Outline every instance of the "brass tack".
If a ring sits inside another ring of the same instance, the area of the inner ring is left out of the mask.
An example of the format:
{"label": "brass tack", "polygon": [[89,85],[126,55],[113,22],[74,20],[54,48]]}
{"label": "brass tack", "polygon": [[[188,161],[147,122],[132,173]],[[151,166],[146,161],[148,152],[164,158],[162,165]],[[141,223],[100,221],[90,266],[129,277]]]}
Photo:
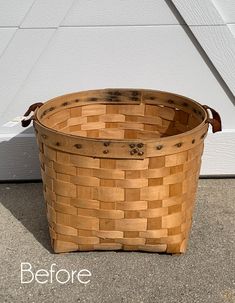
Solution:
{"label": "brass tack", "polygon": [[139,148],[141,148],[145,145],[142,143],[138,143],[137,146]]}
{"label": "brass tack", "polygon": [[163,145],[159,145],[155,148],[158,150],[161,150],[163,147]]}
{"label": "brass tack", "polygon": [[181,141],[180,143],[177,143],[176,145],[178,148],[182,146],[182,145]]}
{"label": "brass tack", "polygon": [[203,139],[206,135],[206,134],[205,132],[202,136],[201,134],[201,139]]}
{"label": "brass tack", "polygon": [[134,149],[133,151],[132,149],[130,152],[131,155],[134,155],[135,153]]}
{"label": "brass tack", "polygon": [[104,150],[103,152],[104,154],[108,154],[109,152],[109,150]]}
{"label": "brass tack", "polygon": [[77,147],[75,148],[79,149],[83,146],[80,144],[75,144],[74,147]]}
{"label": "brass tack", "polygon": [[110,144],[110,142],[104,142],[104,146],[109,146]]}
{"label": "brass tack", "polygon": [[140,156],[144,154],[144,152],[142,151],[140,151],[139,150],[138,155],[140,155]]}
{"label": "brass tack", "polygon": [[133,143],[132,142],[129,146],[131,147],[129,148],[134,148],[136,145]]}

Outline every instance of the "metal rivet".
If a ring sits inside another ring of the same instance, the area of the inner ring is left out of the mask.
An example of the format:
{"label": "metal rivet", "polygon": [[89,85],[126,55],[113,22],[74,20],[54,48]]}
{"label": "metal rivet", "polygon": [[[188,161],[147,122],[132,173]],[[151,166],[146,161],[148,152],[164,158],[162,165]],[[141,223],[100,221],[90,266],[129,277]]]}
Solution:
{"label": "metal rivet", "polygon": [[163,145],[159,145],[155,148],[158,150],[161,150],[163,147]]}
{"label": "metal rivet", "polygon": [[110,144],[110,142],[104,142],[104,146],[109,146]]}
{"label": "metal rivet", "polygon": [[144,152],[142,151],[140,151],[139,150],[138,155],[140,155],[140,156],[144,154]]}
{"label": "metal rivet", "polygon": [[195,143],[195,139],[193,139],[192,142],[193,145]]}
{"label": "metal rivet", "polygon": [[104,150],[103,152],[104,154],[108,154],[109,152],[109,150]]}
{"label": "metal rivet", "polygon": [[181,141],[180,143],[178,143],[177,142],[176,147],[178,147],[178,148],[182,146],[182,145]]}
{"label": "metal rivet", "polygon": [[138,143],[137,146],[139,148],[141,148],[145,145],[142,143]]}
{"label": "metal rivet", "polygon": [[130,148],[134,148],[136,145],[134,143],[130,143],[132,144],[129,144]]}
{"label": "metal rivet", "polygon": [[130,152],[131,155],[134,155],[135,153],[134,149],[133,151],[132,149]]}
{"label": "metal rivet", "polygon": [[74,147],[77,147],[75,148],[79,149],[83,146],[80,144],[75,144]]}
{"label": "metal rivet", "polygon": [[206,135],[206,133],[204,133],[201,137],[202,140]]}

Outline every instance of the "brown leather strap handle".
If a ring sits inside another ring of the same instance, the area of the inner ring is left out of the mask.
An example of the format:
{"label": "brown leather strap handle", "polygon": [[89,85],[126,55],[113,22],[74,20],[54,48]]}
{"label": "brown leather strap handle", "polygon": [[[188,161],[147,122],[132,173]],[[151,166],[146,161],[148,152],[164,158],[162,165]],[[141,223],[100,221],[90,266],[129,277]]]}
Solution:
{"label": "brown leather strap handle", "polygon": [[[214,133],[222,130],[222,128],[221,119],[219,113],[215,111],[215,110],[210,107],[206,105],[203,105],[204,108],[207,112],[208,117],[206,121],[207,122],[211,124],[212,128],[212,132]],[[210,118],[209,113],[209,109],[211,113],[213,118]]]}
{"label": "brown leather strap handle", "polygon": [[[35,111],[35,110],[43,105],[43,103],[41,102],[37,102],[39,103],[35,103],[31,105],[25,113],[24,116],[27,117],[30,113]],[[31,122],[34,118],[34,114],[28,119],[22,120],[21,123],[22,127],[28,127],[26,126],[30,125]]]}

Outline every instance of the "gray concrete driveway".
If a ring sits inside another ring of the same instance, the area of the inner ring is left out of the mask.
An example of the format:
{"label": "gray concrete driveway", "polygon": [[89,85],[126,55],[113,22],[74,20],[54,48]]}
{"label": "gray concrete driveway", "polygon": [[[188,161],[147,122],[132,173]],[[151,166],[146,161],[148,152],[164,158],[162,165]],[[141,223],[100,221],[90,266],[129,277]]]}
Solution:
{"label": "gray concrete driveway", "polygon": [[[212,303],[235,302],[235,179],[209,180],[200,180],[192,230],[188,251],[185,255],[175,256],[154,253],[122,252],[96,252],[74,253],[55,255],[51,251],[43,200],[41,183],[27,184],[0,184],[0,255],[1,259],[0,272],[0,302],[18,303],[23,302],[47,302],[95,302],[108,302],[117,303],[121,302],[172,303]],[[20,270],[21,262],[29,262],[32,266],[32,272],[42,269],[49,270],[51,265],[56,262],[55,270],[65,269],[69,272],[86,269],[91,272],[90,282],[86,285],[77,281],[61,284],[57,282],[42,284],[34,281],[28,284],[21,284]]]}

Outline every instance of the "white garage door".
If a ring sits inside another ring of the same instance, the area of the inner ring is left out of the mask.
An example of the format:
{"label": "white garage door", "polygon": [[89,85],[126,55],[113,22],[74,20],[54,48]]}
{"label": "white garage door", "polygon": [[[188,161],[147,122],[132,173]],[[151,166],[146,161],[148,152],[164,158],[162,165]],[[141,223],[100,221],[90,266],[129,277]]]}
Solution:
{"label": "white garage door", "polygon": [[147,88],[165,90],[188,96],[202,103],[213,107],[221,113],[223,124],[223,133],[209,134],[206,143],[201,175],[235,175],[235,40],[235,6],[233,0],[102,0],[97,1],[48,0],[0,0],[0,122],[0,180],[23,179],[35,179],[40,178],[37,149],[32,127],[22,130],[18,123],[7,123],[23,113],[30,104],[47,100],[55,96],[75,91],[108,87],[126,87]]}

